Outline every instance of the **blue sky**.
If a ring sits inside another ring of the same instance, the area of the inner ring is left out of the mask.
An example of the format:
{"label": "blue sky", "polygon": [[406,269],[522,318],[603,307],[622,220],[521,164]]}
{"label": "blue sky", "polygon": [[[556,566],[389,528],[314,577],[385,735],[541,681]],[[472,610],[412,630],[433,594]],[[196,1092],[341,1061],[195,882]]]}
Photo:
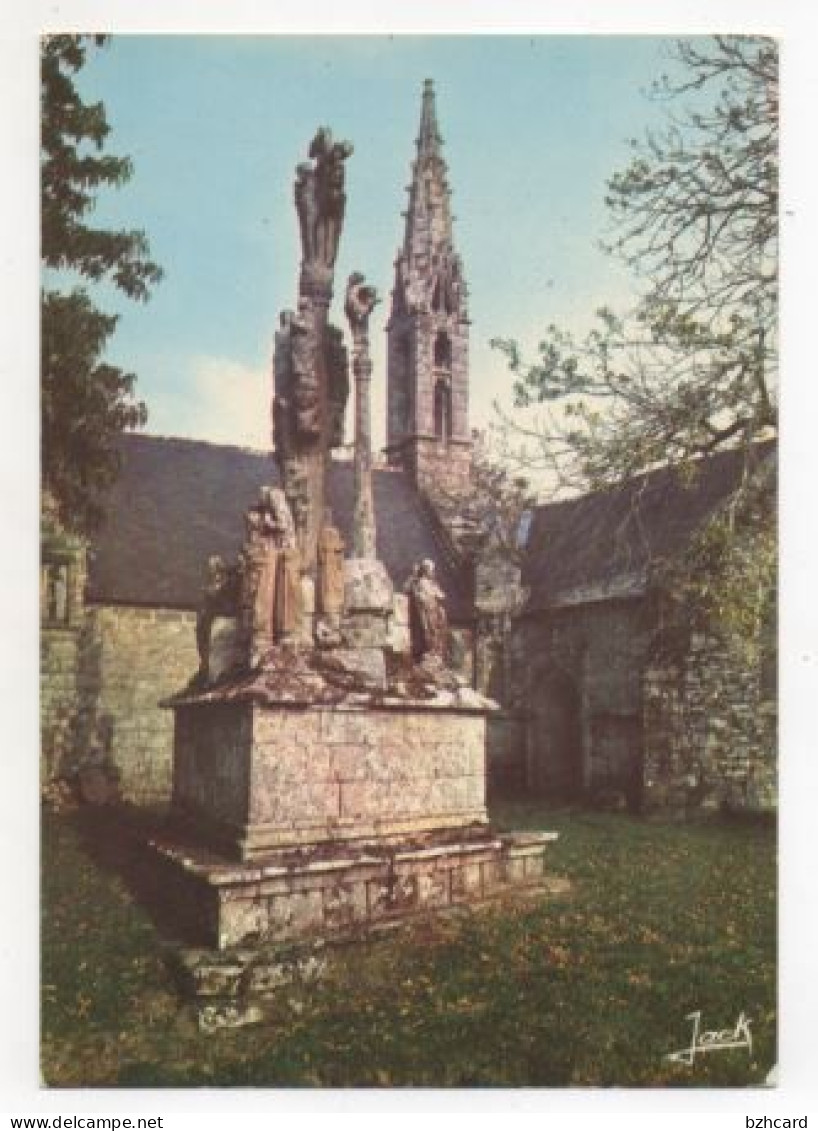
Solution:
{"label": "blue sky", "polygon": [[299,251],[291,182],[317,125],[326,124],[356,148],[347,165],[347,216],[336,272],[335,320],[343,322],[340,297],[349,271],[360,268],[378,288],[384,300],[372,319],[375,441],[382,443],[385,381],[383,340],[394,256],[399,244],[424,78],[433,77],[456,217],[455,234],[471,292],[472,425],[486,425],[495,399],[508,402],[509,379],[503,358],[487,345],[492,336],[515,337],[531,350],[550,321],[582,329],[600,304],[628,302],[629,276],[595,247],[605,225],[605,179],[628,161],[628,139],[661,122],[662,111],[644,91],[668,64],[668,39],[644,36],[268,37],[118,35],[104,50],[92,53],[78,80],[85,98],[104,100],[111,128],[109,149],[133,157],[136,172],[127,187],[101,194],[94,222],[144,228],[167,275],[144,308],[105,293],[103,303],[123,315],[109,356],[136,375],[150,414],[148,431],[266,447],[269,442],[270,358],[278,312],[295,302]]}

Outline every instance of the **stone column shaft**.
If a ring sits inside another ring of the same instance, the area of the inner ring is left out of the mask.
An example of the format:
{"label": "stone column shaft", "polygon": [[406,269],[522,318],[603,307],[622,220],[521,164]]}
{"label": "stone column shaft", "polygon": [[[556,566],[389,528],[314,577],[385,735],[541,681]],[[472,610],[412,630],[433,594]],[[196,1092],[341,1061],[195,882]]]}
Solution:
{"label": "stone column shaft", "polygon": [[320,288],[313,277],[303,278],[306,273],[302,270],[299,292],[302,307],[309,315],[312,326],[313,348],[313,362],[318,381],[320,412],[320,435],[316,444],[306,451],[301,458],[305,477],[309,485],[308,495],[309,501],[304,527],[300,533],[300,549],[303,569],[313,577],[317,563],[317,546],[326,504],[326,484],[329,448],[328,394],[325,346],[329,309],[332,299],[332,277]]}
{"label": "stone column shaft", "polygon": [[368,338],[364,335],[354,345],[353,368],[355,380],[355,438],[354,461],[355,500],[353,538],[353,557],[374,560],[376,556],[376,526],[372,479],[370,392],[372,367],[369,352]]}

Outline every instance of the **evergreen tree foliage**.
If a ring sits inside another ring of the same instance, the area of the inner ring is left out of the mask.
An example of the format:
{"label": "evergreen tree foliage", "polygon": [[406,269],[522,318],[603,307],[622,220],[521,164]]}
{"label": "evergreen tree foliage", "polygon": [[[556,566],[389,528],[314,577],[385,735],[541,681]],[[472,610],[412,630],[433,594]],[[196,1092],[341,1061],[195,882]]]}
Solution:
{"label": "evergreen tree foliage", "polygon": [[56,502],[64,525],[82,533],[93,529],[101,519],[103,493],[117,475],[116,437],[121,431],[145,424],[146,407],[134,397],[135,376],[105,363],[103,353],[118,319],[97,309],[84,284],[65,289],[72,274],[92,283],[107,281],[129,298],[145,302],[162,271],[150,258],[147,238],[141,231],[114,231],[92,226],[90,219],[100,189],[123,186],[133,174],[131,160],[104,152],[109,129],[103,104],[85,104],[73,81],[85,62],[88,50],[103,46],[105,36],[54,35],[44,38],[41,49],[41,256],[45,272],[41,299],[42,484]]}

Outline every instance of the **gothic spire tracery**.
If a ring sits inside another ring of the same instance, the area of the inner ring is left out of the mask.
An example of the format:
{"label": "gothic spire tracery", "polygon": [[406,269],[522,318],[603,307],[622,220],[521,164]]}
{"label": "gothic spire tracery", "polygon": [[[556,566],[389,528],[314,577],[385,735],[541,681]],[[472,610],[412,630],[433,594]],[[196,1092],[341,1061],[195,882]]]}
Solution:
{"label": "gothic spire tracery", "polygon": [[417,141],[418,157],[427,160],[443,160],[439,149],[442,142],[437,121],[434,85],[433,80],[427,78],[424,83],[420,127]]}
{"label": "gothic spire tracery", "polygon": [[452,241],[452,228],[447,168],[442,153],[442,142],[437,121],[434,85],[430,78],[424,84],[420,126],[416,144],[417,151],[412,170],[412,181],[409,187],[409,205],[406,224],[405,253],[411,259],[430,253],[442,244],[450,245]]}
{"label": "gothic spire tracery", "polygon": [[467,291],[462,262],[454,246],[447,167],[442,152],[433,81],[427,79],[423,87],[419,130],[416,138],[403,243],[395,262],[395,276],[387,334],[387,439],[391,462],[407,467],[423,490],[446,485],[456,492],[468,481],[471,447],[468,414],[469,388]]}

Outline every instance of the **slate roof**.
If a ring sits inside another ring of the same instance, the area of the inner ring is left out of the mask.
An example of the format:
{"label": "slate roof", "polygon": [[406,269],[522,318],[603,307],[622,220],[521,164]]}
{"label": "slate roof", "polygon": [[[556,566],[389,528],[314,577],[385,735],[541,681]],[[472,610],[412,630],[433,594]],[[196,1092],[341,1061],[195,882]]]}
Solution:
{"label": "slate roof", "polygon": [[[257,500],[260,486],[277,482],[277,468],[270,455],[232,446],[130,433],[120,437],[121,472],[109,496],[106,524],[91,543],[87,595],[88,602],[193,609],[199,604],[207,557],[215,553],[233,561],[243,538],[243,514],[246,507]],[[472,616],[467,584],[451,568],[433,522],[407,477],[398,471],[376,470],[373,475],[378,553],[397,589],[402,590],[416,561],[429,556],[436,562],[439,579],[447,597],[450,620],[459,623]],[[333,464],[327,490],[334,517],[348,544],[351,540],[353,505],[353,466],[347,462]]]}
{"label": "slate roof", "polygon": [[[692,482],[686,482],[673,469],[662,469],[643,475],[625,486],[535,508],[529,532],[523,582],[530,590],[528,611],[642,594],[648,582],[651,562],[679,553],[693,534],[735,491],[741,479],[744,452],[732,449],[700,461]],[[771,442],[757,445],[752,454],[756,464],[774,456],[775,445]]]}

